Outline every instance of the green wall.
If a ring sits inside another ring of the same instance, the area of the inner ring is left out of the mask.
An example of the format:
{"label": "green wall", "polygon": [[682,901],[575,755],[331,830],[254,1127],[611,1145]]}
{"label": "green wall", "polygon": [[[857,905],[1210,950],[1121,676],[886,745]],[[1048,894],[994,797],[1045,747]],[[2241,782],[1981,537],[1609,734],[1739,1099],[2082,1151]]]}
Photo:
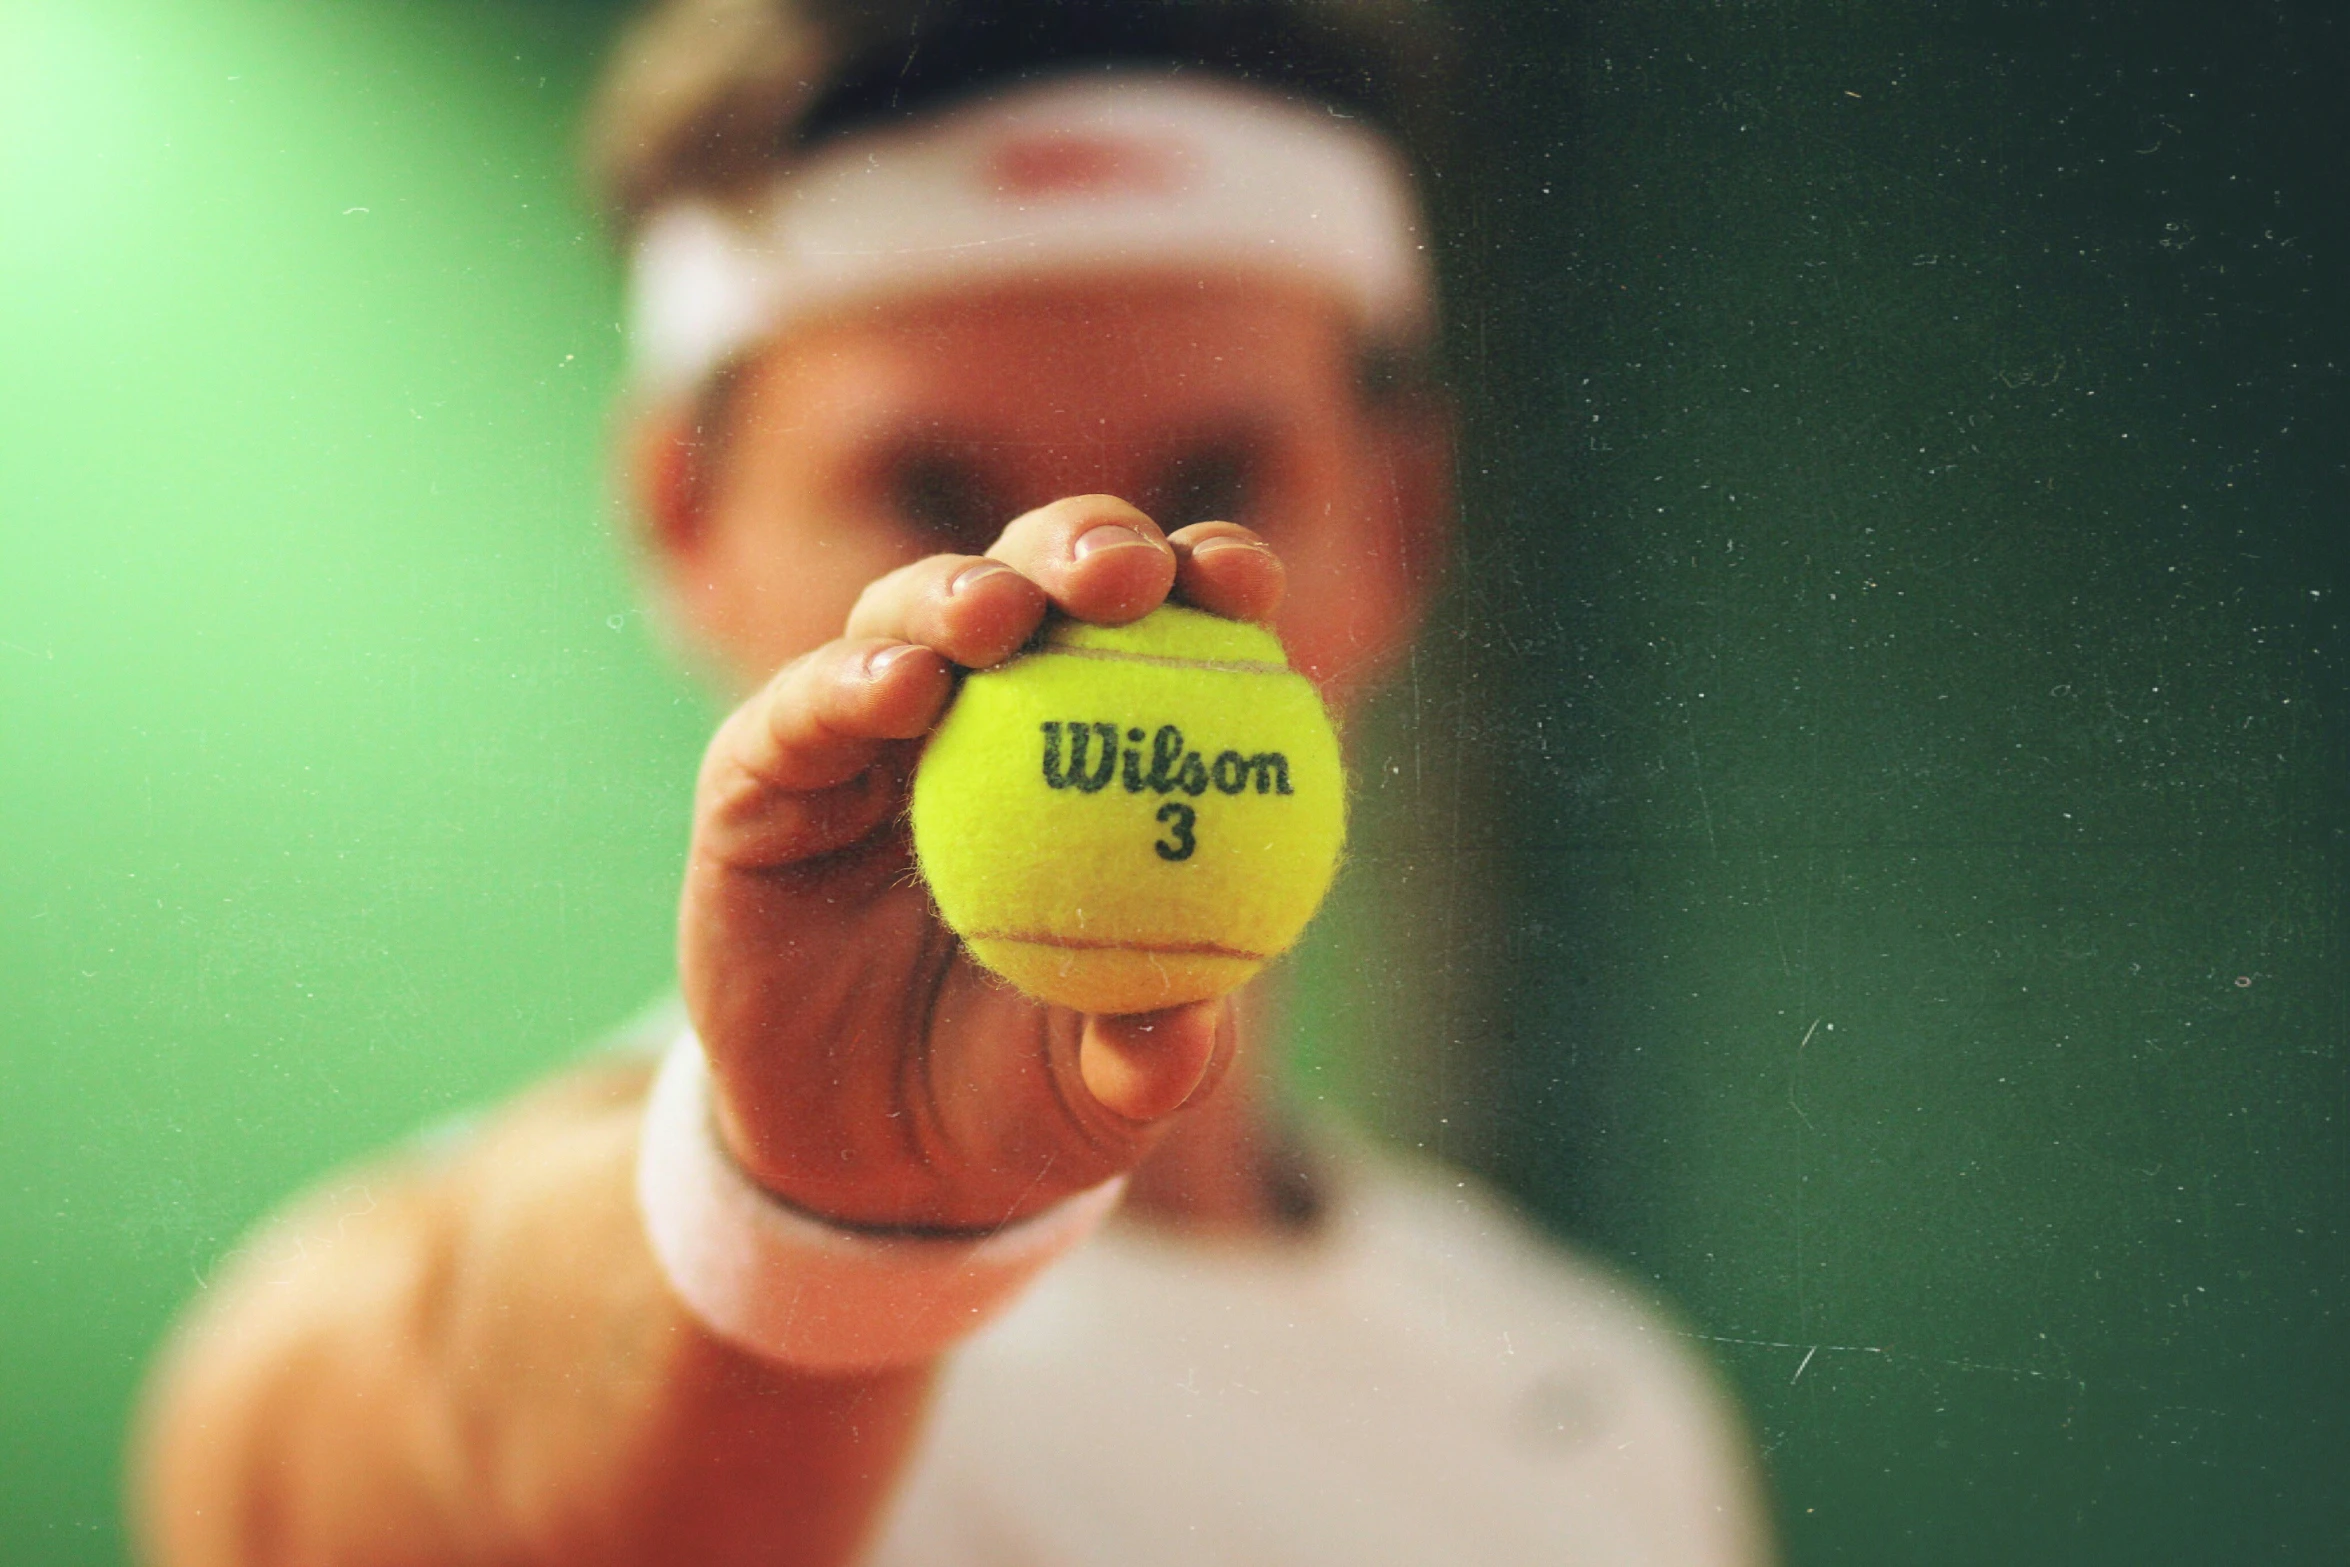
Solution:
{"label": "green wall", "polygon": [[[1934,7],[1600,3],[1476,7],[1471,179],[1451,187],[1469,569],[1365,758],[1370,846],[1305,984],[1306,1011],[1353,1038],[1305,1057],[1300,1080],[1497,1170],[1546,1212],[1676,1298],[1752,1408],[1797,1562],[2332,1562],[2350,1545],[2346,1261],[2343,663],[2345,260],[2340,30],[2316,8]],[[659,655],[611,534],[601,441],[617,354],[613,278],[571,175],[568,126],[612,9],[535,0],[0,0],[0,1182],[0,1560],[115,1560],[115,1459],[124,1407],[155,1333],[236,1233],[277,1197],[352,1155],[536,1074],[664,985],[684,793],[711,712]],[[1403,938],[1452,954],[1410,1009],[1362,944]]]}
{"label": "green wall", "polygon": [[2340,7],[1665,5],[1609,0],[1571,20],[1517,7],[1487,23],[1493,176],[1458,198],[1496,259],[1467,262],[1474,331],[1462,358],[1489,469],[1473,477],[1487,579],[1475,623],[1499,694],[1486,756],[1519,790],[1491,840],[1515,874],[1515,1033],[1497,1157],[1518,1184],[1682,1302],[1750,1401],[1798,1563],[2122,1563],[2350,1561],[2345,889],[2343,584],[2350,243]]}
{"label": "green wall", "polygon": [[0,965],[0,1561],[108,1561],[117,1548],[114,1463],[126,1398],[167,1315],[262,1208],[341,1160],[527,1078],[655,994],[664,982],[682,814],[706,711],[655,655],[610,532],[599,439],[616,358],[611,270],[573,181],[565,137],[598,32],[556,5],[6,0],[0,37]]}

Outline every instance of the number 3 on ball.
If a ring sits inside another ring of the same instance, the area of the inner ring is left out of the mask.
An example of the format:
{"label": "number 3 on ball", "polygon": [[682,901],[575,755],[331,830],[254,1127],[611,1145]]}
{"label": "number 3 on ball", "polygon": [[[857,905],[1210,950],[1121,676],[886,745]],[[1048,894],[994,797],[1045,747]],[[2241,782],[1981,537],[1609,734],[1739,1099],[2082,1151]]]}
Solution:
{"label": "number 3 on ball", "polygon": [[1278,641],[1268,630],[1169,605],[1124,628],[1058,621],[1032,649],[995,669],[972,673],[927,746],[914,779],[911,809],[915,854],[943,917],[978,961],[1038,999],[1091,1012],[1139,1012],[1210,998],[1236,988],[1295,941],[1321,902],[1339,863],[1345,832],[1345,781],[1336,734],[1312,684],[1290,668]]}

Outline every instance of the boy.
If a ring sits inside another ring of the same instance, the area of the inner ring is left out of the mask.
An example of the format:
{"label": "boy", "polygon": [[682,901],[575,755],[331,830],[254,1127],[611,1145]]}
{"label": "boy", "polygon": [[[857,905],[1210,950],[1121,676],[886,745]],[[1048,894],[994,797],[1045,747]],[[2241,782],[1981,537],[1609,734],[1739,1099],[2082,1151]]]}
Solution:
{"label": "boy", "polygon": [[640,32],[606,95],[601,169],[631,245],[639,395],[628,458],[654,590],[677,627],[743,695],[704,759],[680,916],[682,1013],[662,1069],[618,1056],[546,1084],[469,1136],[388,1166],[366,1216],[293,1215],[203,1301],[160,1373],[142,1446],[141,1520],[165,1564],[404,1562],[1752,1562],[1765,1548],[1732,1424],[1673,1338],[1620,1286],[1544,1246],[1467,1183],[1285,1117],[1257,1052],[1270,1005],[1261,995],[1136,1017],[1082,1017],[1029,1003],[962,955],[911,875],[900,821],[907,770],[961,670],[1000,663],[1053,614],[1123,624],[1169,599],[1272,626],[1341,715],[1409,643],[1449,522],[1446,422],[1428,376],[1436,308],[1410,175],[1400,152],[1443,34],[1404,0],[949,4],[672,0]]}

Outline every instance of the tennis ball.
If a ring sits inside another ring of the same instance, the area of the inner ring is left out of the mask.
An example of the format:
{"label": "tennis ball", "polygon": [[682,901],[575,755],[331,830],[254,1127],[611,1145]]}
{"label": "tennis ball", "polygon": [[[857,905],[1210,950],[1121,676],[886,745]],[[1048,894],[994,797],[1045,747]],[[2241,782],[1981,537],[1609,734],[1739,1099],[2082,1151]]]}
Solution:
{"label": "tennis ball", "polygon": [[970,674],[922,754],[911,792],[915,855],[943,918],[979,962],[1037,999],[1094,1013],[1133,1013],[1208,999],[1234,990],[1295,941],[1321,902],[1337,867],[1345,831],[1344,775],[1336,733],[1311,682],[1290,669],[1278,639],[1266,629],[1170,605],[1120,628],[1059,620],[1028,650],[996,668]]}

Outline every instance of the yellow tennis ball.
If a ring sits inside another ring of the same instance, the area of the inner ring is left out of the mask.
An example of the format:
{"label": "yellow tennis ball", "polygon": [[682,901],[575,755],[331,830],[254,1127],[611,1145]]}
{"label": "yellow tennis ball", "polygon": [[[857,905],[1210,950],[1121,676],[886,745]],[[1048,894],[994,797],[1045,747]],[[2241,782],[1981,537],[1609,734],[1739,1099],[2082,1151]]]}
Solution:
{"label": "yellow tennis ball", "polygon": [[1212,998],[1237,988],[1296,940],[1328,891],[1344,842],[1346,785],[1337,737],[1313,684],[1290,668],[1277,637],[1263,628],[1168,605],[1123,628],[1058,621],[1034,647],[997,668],[971,674],[925,749],[912,786],[911,817],[915,854],[943,917],[978,961],[1035,998],[1091,1012],[1132,1013]]}

